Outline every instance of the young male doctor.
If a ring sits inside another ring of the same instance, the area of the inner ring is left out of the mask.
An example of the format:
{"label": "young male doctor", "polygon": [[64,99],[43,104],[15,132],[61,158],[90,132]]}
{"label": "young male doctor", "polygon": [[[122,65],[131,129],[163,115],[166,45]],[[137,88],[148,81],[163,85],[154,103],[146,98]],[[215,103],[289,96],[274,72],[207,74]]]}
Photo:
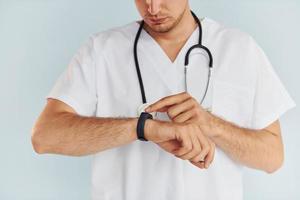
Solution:
{"label": "young male doctor", "polygon": [[92,168],[92,200],[101,200],[239,200],[243,199],[242,178],[242,171],[245,166],[272,173],[281,167],[284,157],[279,120],[280,116],[295,105],[264,53],[251,36],[239,30],[226,27],[207,17],[200,19],[202,32],[202,44],[210,50],[214,60],[212,77],[205,102],[200,103],[207,79],[208,56],[203,50],[196,50],[191,54],[188,68],[184,66],[185,56],[189,48],[198,43],[200,28],[191,12],[188,0],[135,0],[137,8],[144,21],[138,42],[137,49],[138,60],[148,107],[143,112],[155,114],[156,118],[147,117],[143,119],[137,111],[142,105],[140,87],[133,52],[135,39],[142,22],[137,21],[92,35],[73,57],[68,67],[61,75],[47,97],[47,104],[33,128],[32,135],[33,147],[37,153],[50,153],[76,156],[93,155]]}

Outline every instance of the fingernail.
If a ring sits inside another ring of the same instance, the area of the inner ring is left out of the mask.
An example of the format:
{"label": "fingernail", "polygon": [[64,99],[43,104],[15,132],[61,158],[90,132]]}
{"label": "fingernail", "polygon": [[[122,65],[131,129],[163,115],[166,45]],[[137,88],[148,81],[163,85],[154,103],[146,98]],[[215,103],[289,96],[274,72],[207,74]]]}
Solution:
{"label": "fingernail", "polygon": [[150,110],[150,107],[148,107],[144,110],[147,112],[151,111]]}

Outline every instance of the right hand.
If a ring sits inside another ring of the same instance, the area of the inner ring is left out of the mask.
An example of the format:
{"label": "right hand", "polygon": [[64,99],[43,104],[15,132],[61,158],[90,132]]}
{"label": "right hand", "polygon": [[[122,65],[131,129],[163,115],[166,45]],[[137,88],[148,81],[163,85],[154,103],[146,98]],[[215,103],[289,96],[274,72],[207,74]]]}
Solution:
{"label": "right hand", "polygon": [[[213,159],[215,151],[215,144],[207,137],[203,134],[199,126],[193,123],[173,123],[158,121],[151,121],[148,125],[148,129],[145,133],[145,137],[149,140],[154,142],[159,145],[163,149],[179,158],[184,160],[188,160],[194,165],[202,169],[204,168],[208,168]],[[158,122],[160,124],[154,124]]]}

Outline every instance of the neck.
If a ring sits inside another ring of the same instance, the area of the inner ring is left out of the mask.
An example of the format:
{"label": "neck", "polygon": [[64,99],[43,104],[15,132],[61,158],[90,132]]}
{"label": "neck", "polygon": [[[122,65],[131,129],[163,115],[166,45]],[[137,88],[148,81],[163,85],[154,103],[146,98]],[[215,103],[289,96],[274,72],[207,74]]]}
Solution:
{"label": "neck", "polygon": [[191,13],[189,8],[187,8],[184,13],[181,19],[170,31],[161,33],[159,32],[152,31],[146,23],[144,25],[145,30],[153,37],[156,41],[166,43],[172,42],[173,43],[181,43],[186,41],[194,31],[197,27],[197,24],[194,19]]}

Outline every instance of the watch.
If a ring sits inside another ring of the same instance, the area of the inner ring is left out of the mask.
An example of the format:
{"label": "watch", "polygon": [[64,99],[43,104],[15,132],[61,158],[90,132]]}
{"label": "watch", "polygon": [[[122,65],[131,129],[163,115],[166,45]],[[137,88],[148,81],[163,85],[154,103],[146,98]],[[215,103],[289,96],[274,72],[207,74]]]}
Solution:
{"label": "watch", "polygon": [[146,112],[142,112],[139,117],[137,124],[137,129],[136,127],[137,135],[138,139],[142,141],[149,141],[145,138],[144,134],[144,130],[145,122],[147,119],[153,119],[153,117],[150,113]]}

